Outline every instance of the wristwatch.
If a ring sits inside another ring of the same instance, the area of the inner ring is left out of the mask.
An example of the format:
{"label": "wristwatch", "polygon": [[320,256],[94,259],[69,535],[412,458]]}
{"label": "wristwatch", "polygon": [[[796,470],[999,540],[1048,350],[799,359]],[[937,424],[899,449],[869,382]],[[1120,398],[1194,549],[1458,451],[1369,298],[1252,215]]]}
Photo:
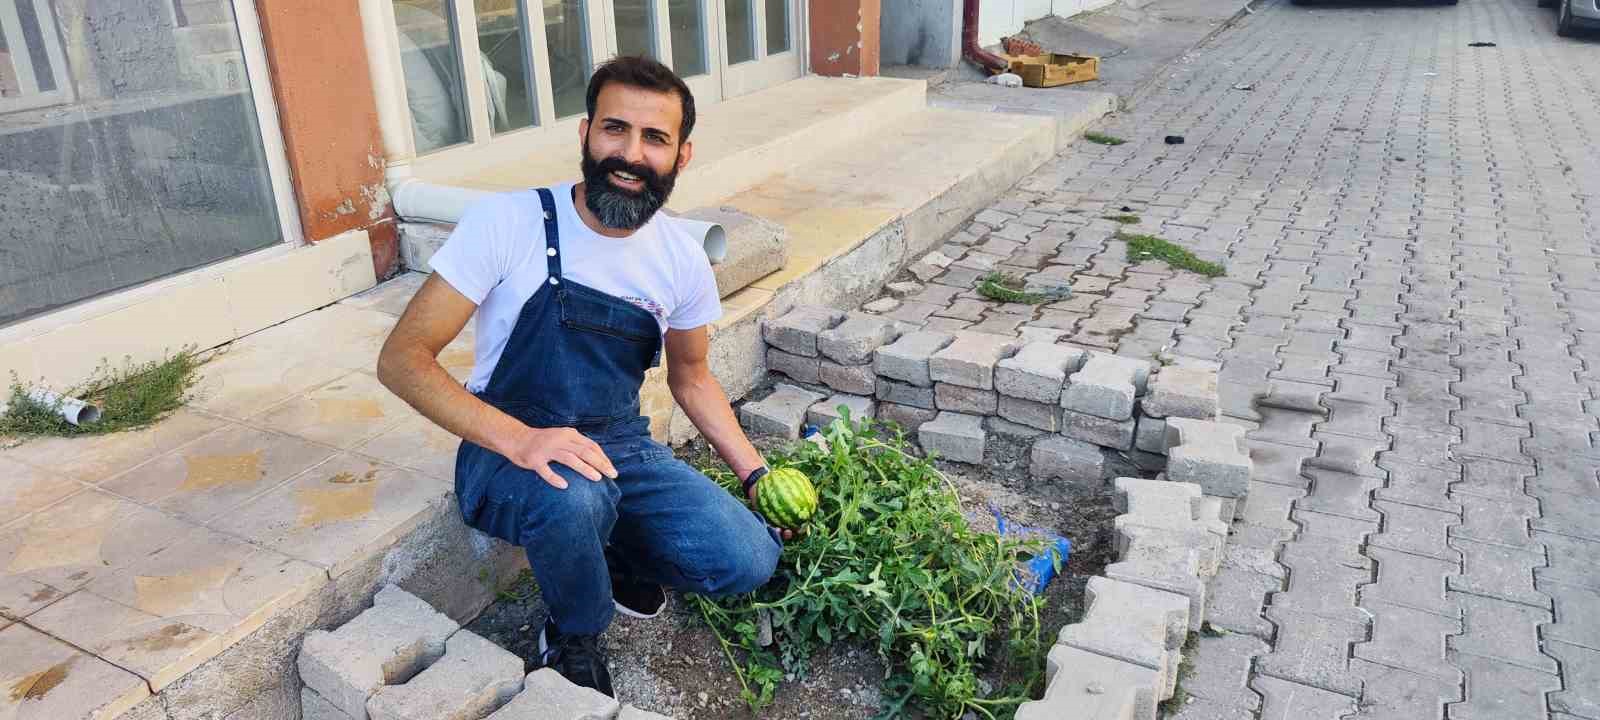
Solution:
{"label": "wristwatch", "polygon": [[745,496],[748,497],[752,488],[753,488],[758,480],[769,473],[769,469],[766,465],[762,465],[749,473],[742,482],[742,489]]}

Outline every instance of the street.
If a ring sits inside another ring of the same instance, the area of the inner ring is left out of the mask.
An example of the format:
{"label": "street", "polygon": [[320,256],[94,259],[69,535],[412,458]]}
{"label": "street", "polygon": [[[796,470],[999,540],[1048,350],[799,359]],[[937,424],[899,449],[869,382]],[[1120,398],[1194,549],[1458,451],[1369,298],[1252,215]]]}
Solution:
{"label": "street", "polygon": [[[1247,505],[1234,526],[1224,567],[1212,584],[1208,620],[1171,718],[1286,718],[1600,719],[1600,450],[1595,449],[1600,369],[1600,37],[1558,38],[1554,13],[1526,0],[1462,0],[1461,5],[1267,3],[1184,58],[1097,130],[1129,141],[1117,147],[1081,142],[1020,185],[1050,207],[1085,217],[1131,212],[1142,219],[1129,230],[1158,235],[1227,265],[1227,273],[1174,312],[1165,283],[1117,346],[1121,354],[1167,353],[1220,361],[1224,414],[1247,427],[1255,473]],[[1118,255],[1121,243],[1107,237],[1100,258]]]}

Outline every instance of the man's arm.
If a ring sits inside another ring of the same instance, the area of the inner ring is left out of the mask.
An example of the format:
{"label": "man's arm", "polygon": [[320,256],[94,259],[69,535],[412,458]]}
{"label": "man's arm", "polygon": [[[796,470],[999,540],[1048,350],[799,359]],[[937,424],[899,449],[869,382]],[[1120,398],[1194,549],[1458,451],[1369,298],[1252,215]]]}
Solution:
{"label": "man's arm", "polygon": [[476,397],[459,384],[437,361],[438,353],[459,334],[477,306],[440,277],[432,274],[417,292],[385,342],[378,359],[377,377],[385,386],[432,421],[454,434],[503,456],[522,467],[536,471],[548,484],[564,489],[568,483],[549,468],[548,462],[559,462],[596,481],[603,476],[615,478],[617,473],[598,445],[571,428],[533,429]]}
{"label": "man's arm", "polygon": [[709,340],[706,326],[688,330],[669,330],[666,334],[667,380],[673,398],[717,452],[741,480],[765,462],[739,425],[724,391],[710,371],[708,359]]}

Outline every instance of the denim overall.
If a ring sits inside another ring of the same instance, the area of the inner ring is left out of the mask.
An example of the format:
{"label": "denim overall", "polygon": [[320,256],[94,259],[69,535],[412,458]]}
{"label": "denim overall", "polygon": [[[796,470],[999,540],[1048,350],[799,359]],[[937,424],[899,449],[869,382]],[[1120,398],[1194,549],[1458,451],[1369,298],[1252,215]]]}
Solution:
{"label": "denim overall", "polygon": [[541,187],[549,280],[523,306],[502,354],[479,398],[534,428],[572,427],[599,444],[618,472],[616,480],[591,481],[559,462],[549,466],[569,483],[565,490],[552,487],[537,474],[471,442],[462,442],[456,462],[456,493],[466,524],[524,548],[557,629],[564,634],[597,635],[607,627],[614,612],[608,567],[624,575],[684,591],[713,595],[748,592],[768,580],[781,550],[777,536],[745,505],[649,437],[649,419],[639,414],[639,393],[646,371],[657,362],[662,344],[659,323],[647,310],[562,277],[557,214],[552,192]]}

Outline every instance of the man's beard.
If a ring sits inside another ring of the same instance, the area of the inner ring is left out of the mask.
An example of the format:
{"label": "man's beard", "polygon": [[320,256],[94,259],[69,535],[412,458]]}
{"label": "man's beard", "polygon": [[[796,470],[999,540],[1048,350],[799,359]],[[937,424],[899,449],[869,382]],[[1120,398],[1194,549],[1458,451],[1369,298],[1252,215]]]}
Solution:
{"label": "man's beard", "polygon": [[[582,172],[585,183],[585,204],[603,226],[618,230],[636,230],[650,220],[665,203],[674,188],[677,170],[663,176],[644,164],[632,165],[616,156],[596,161],[590,153],[586,138],[582,150]],[[610,176],[613,171],[624,172],[640,178],[644,187],[638,192],[622,189],[613,184]]]}

